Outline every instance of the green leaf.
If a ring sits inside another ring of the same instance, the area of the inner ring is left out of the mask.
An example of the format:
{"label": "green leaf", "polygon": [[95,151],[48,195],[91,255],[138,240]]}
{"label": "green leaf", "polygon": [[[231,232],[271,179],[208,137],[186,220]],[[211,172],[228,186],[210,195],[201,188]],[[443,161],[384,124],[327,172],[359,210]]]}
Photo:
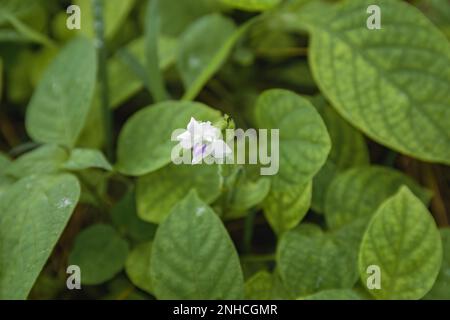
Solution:
{"label": "green leaf", "polygon": [[108,161],[105,157],[101,151],[93,149],[82,149],[81,148],[72,150],[69,158],[64,164],[64,169],[76,171],[91,168],[98,168],[110,171],[112,170],[112,168]]}
{"label": "green leaf", "polygon": [[146,14],[145,33],[146,55],[146,59],[148,70],[147,74],[148,76],[149,88],[153,97],[154,101],[159,102],[167,99],[168,95],[165,88],[164,83],[163,76],[161,72],[159,61],[158,40],[160,29],[160,0],[153,0],[149,2]]}
{"label": "green leaf", "polygon": [[67,24],[68,15],[66,11],[62,10],[54,14],[51,19],[50,27],[51,27],[50,31],[54,39],[58,41],[64,42],[69,40],[77,34],[73,32],[75,30],[72,30],[68,29],[66,24]]}
{"label": "green leaf", "polygon": [[305,185],[295,186],[291,186],[282,191],[271,190],[269,194],[263,203],[264,215],[272,228],[278,235],[297,226],[307,213],[309,209],[311,202],[312,183],[308,183]]}
{"label": "green leaf", "polygon": [[289,290],[282,281],[282,280],[277,269],[275,269],[272,275],[273,277],[273,281],[272,298],[276,300],[291,300],[295,298]]}
{"label": "green leaf", "polygon": [[126,261],[125,268],[127,274],[130,279],[134,285],[143,290],[151,294],[152,294],[153,290],[152,282],[150,274],[150,266],[152,247],[152,242],[140,243],[136,248],[131,251]]}
{"label": "green leaf", "polygon": [[425,297],[427,299],[446,300],[450,300],[450,249],[450,228],[440,229],[440,233],[443,247],[443,256],[441,268],[438,276],[432,288]]}
{"label": "green leaf", "polygon": [[14,43],[27,43],[28,41],[28,39],[16,31],[15,30],[5,29],[0,29],[0,42],[5,43],[9,42]]}
{"label": "green leaf", "polygon": [[318,292],[314,294],[307,296],[302,299],[306,300],[361,300],[361,298],[355,291],[348,289],[329,289],[331,290],[326,290]]}
{"label": "green leaf", "polygon": [[421,201],[406,187],[401,187],[398,193],[384,202],[375,213],[364,235],[359,252],[359,271],[363,286],[368,282],[370,274],[366,273],[367,268],[372,265],[379,266],[381,275],[381,288],[368,290],[376,299],[420,299],[430,290],[438,275],[442,260],[442,245],[438,229],[431,215]]}
{"label": "green leaf", "polygon": [[260,95],[257,101],[255,111],[255,120],[258,128],[267,129],[279,129],[279,172],[272,178],[272,188],[276,191],[280,191],[293,185],[297,186],[309,183],[313,177],[320,169],[325,162],[331,147],[330,140],[324,123],[316,110],[309,101],[288,90],[274,89],[267,91]]}
{"label": "green leaf", "polygon": [[[123,62],[119,53],[108,61],[108,81],[110,85],[110,97],[111,105],[114,109],[117,107],[137,92],[143,87],[143,84],[130,69],[128,65]],[[175,60],[178,39],[167,37],[159,37],[158,42],[158,46],[159,66],[161,70],[165,70],[176,61]],[[140,65],[145,65],[146,58],[145,53],[145,38],[143,37],[133,41],[122,50],[125,50],[135,57],[139,61]]]}
{"label": "green leaf", "polygon": [[245,299],[250,300],[270,300],[272,297],[273,278],[271,274],[264,270],[258,272],[245,282]]}
{"label": "green leaf", "polygon": [[170,163],[172,148],[178,143],[171,140],[172,134],[175,129],[186,128],[191,116],[200,121],[210,120],[211,122],[220,119],[220,112],[212,109],[200,103],[168,101],[160,103],[150,107],[145,108],[136,113],[129,119],[120,133],[118,145],[118,157],[117,170],[124,174],[138,176],[146,174],[156,170]]}
{"label": "green leaf", "polygon": [[367,222],[375,212],[381,203],[396,193],[402,185],[408,186],[413,192],[417,196],[426,204],[431,199],[431,193],[427,190],[418,185],[415,181],[398,171],[384,167],[376,166],[370,166],[351,169],[337,176],[332,182],[327,193],[325,205],[325,214],[327,225],[332,229],[337,229],[347,224],[356,222],[358,220],[363,220]]}
{"label": "green leaf", "polygon": [[0,196],[4,193],[9,190],[10,186],[15,182],[15,179],[11,178],[12,177],[1,175],[0,173]]}
{"label": "green leaf", "polygon": [[[105,25],[105,37],[111,40],[116,33],[123,25],[128,15],[134,6],[135,0],[101,0],[103,7],[103,14]],[[94,29],[94,20],[93,5],[91,0],[77,0],[73,3],[80,6],[81,14],[81,26],[80,33],[93,39],[95,34]]]}
{"label": "green leaf", "polygon": [[159,223],[169,214],[174,206],[189,193],[190,189],[195,189],[202,200],[208,204],[212,203],[220,194],[221,186],[221,180],[217,165],[209,165],[205,164],[199,165],[177,165],[171,164],[159,170],[139,178],[137,182],[137,187],[136,194],[138,214],[140,218],[148,222]]}
{"label": "green leaf", "polygon": [[[272,67],[267,69],[268,74],[279,82],[286,86],[297,88],[305,88],[309,91],[313,91],[317,90],[317,86],[314,80],[307,61],[299,60],[295,60],[288,64]],[[265,47],[259,48],[260,44],[255,50],[264,50],[270,57],[272,53],[276,58],[278,54],[284,57],[288,54],[280,50],[280,53],[273,49],[272,43],[276,41],[281,42],[279,38],[280,34],[284,37],[288,36],[285,31],[279,31],[273,35],[273,40],[269,39],[265,40],[267,41],[271,40],[272,42],[266,44],[264,42]],[[292,50],[292,44],[287,41],[292,41],[292,38],[288,38],[282,42],[285,42],[284,45],[286,51]],[[260,36],[265,38],[265,33]],[[302,51],[302,48],[297,49]]]}
{"label": "green leaf", "polygon": [[17,104],[26,104],[26,103],[31,95],[32,91],[30,76],[30,70],[32,67],[33,55],[30,50],[21,50],[15,58],[16,62],[10,66],[10,78],[6,87],[5,97],[6,95],[9,100]]}
{"label": "green leaf", "polygon": [[243,277],[237,253],[231,240],[221,221],[211,208],[201,201],[193,191],[173,209],[171,213],[163,222],[158,229],[153,243],[151,261],[151,277],[155,294],[158,299],[243,299],[244,291]]}
{"label": "green leaf", "polygon": [[337,175],[330,185],[327,194],[325,204],[325,217],[335,243],[341,248],[347,252],[356,267],[357,265],[359,247],[364,233],[371,218],[383,201],[384,201],[396,193],[403,184],[410,187],[416,195],[420,197],[424,203],[428,203],[431,197],[431,193],[427,190],[423,188],[410,178],[400,172],[388,168],[377,166],[369,166],[350,169]]}
{"label": "green leaf", "polygon": [[[380,143],[407,155],[426,161],[450,164],[450,110],[447,105],[450,100],[450,45],[445,36],[418,10],[402,1],[380,0],[365,0],[363,1],[348,1],[328,11],[317,11],[320,15],[304,10],[297,18],[308,26],[311,33],[311,41],[309,55],[313,74],[321,90],[341,115],[373,139]],[[381,13],[381,30],[369,30],[365,24],[369,16],[366,11],[369,5],[379,5]]]}
{"label": "green leaf", "polygon": [[63,148],[53,145],[43,145],[34,150],[23,155],[18,158],[9,165],[5,171],[5,173],[14,177],[20,178],[35,174],[48,174],[60,171],[64,163],[68,158],[68,153]]}
{"label": "green leaf", "polygon": [[[5,0],[1,2],[0,7],[0,11],[3,12],[8,12],[20,18],[29,14],[38,9],[38,6],[42,5],[41,1],[25,2],[18,0]],[[7,20],[2,16],[4,15],[0,15],[0,24],[4,24]]]}
{"label": "green leaf", "polygon": [[261,270],[263,271],[259,271],[249,278],[245,283],[245,299],[250,300],[287,300],[292,298],[287,290],[281,282],[280,278],[276,271],[272,274],[265,270]]}
{"label": "green leaf", "polygon": [[6,176],[6,173],[7,169],[11,163],[11,160],[5,155],[1,153],[0,154],[0,196],[6,191],[8,190],[11,185],[16,181],[12,178],[8,176]]}
{"label": "green leaf", "polygon": [[[207,82],[222,66],[237,40],[247,30],[248,23],[237,29],[233,21],[218,14],[211,14],[198,20],[189,27],[181,36],[179,42],[179,48],[177,60],[177,65],[186,90],[186,92],[183,97],[184,100],[191,100],[195,98]],[[208,37],[203,36],[208,33]]]}
{"label": "green leaf", "polygon": [[59,47],[45,47],[40,50],[34,54],[31,61],[30,72],[30,82],[33,88],[37,86],[41,80],[44,73],[47,68],[60,51]]}
{"label": "green leaf", "polygon": [[111,279],[123,269],[128,253],[128,243],[122,239],[115,229],[108,225],[97,224],[87,228],[78,234],[71,252],[69,256],[69,265],[76,265],[80,267],[81,271],[81,284],[94,285],[103,283]]}
{"label": "green leaf", "polygon": [[233,8],[239,9],[247,11],[264,11],[272,8],[279,4],[282,0],[221,0],[223,3]]}
{"label": "green leaf", "polygon": [[88,40],[81,38],[77,38],[65,46],[44,73],[43,77],[31,99],[26,116],[26,127],[28,134],[37,142],[60,144],[69,147],[73,147],[84,125],[89,109],[94,90],[96,75],[96,56],[93,44]]}
{"label": "green leaf", "polygon": [[157,225],[148,223],[139,218],[137,214],[135,192],[129,191],[111,210],[111,214],[112,220],[116,227],[120,232],[125,234],[129,236],[136,241],[147,241],[152,240],[156,231]]}
{"label": "green leaf", "polygon": [[[231,165],[222,165],[222,171],[221,176],[224,178],[222,194],[216,202],[217,205],[214,208],[224,220],[238,219],[247,215],[248,210],[259,205],[267,195],[270,189],[270,179],[266,177],[261,177],[258,172],[259,168],[254,169],[249,166]],[[224,172],[229,169],[231,173]]]}
{"label": "green leaf", "polygon": [[200,0],[190,1],[168,0],[162,0],[160,3],[161,30],[164,35],[174,36],[178,37],[194,21],[204,15],[222,10],[222,6],[218,0]]}
{"label": "green leaf", "polygon": [[230,206],[232,211],[237,212],[241,212],[249,209],[255,206],[261,202],[267,195],[270,189],[270,180],[267,178],[262,178],[255,181],[251,181],[247,180],[237,185],[235,191],[235,196],[231,200]]}
{"label": "green leaf", "polygon": [[68,173],[58,175],[35,175],[21,179],[10,187],[0,198],[0,299],[25,299],[30,291],[41,270],[44,266],[67,223],[78,201],[80,194],[80,187],[76,178]]}
{"label": "green leaf", "polygon": [[0,175],[2,175],[6,173],[6,170],[11,163],[11,162],[10,158],[6,155],[0,152]]}
{"label": "green leaf", "polygon": [[4,59],[0,58],[0,103],[2,102],[3,94],[3,83],[4,81],[3,77],[4,79],[3,70],[3,60]]}
{"label": "green leaf", "polygon": [[2,12],[0,19],[4,19],[13,26],[16,31],[26,39],[30,41],[35,43],[40,44],[51,47],[55,46],[54,42],[44,34],[41,33],[35,30],[31,27],[24,23],[13,14],[9,12]]}
{"label": "green leaf", "polygon": [[428,0],[426,1],[419,1],[412,3],[417,7],[433,22],[433,24],[440,28],[445,35],[450,39],[450,3],[446,0]]}
{"label": "green leaf", "polygon": [[[116,55],[109,59],[107,67],[108,67],[109,98],[111,108],[115,109],[141,90],[144,84],[136,75],[132,69],[123,61],[121,51],[124,50],[138,60],[140,66],[145,64],[144,38],[138,38],[122,49]],[[103,117],[99,92],[94,97],[93,104],[90,111],[85,128],[84,128],[77,144],[79,146],[93,148],[98,148],[102,147],[105,138],[103,134]],[[176,39],[161,37],[158,45],[160,61],[160,68],[164,70],[168,68],[175,60]]]}
{"label": "green leaf", "polygon": [[92,169],[85,169],[87,170],[78,171],[76,172],[81,182],[82,191],[80,201],[80,203],[87,204],[95,206],[102,211],[105,210],[105,205],[108,206],[109,202],[108,187],[111,174],[109,172]]}
{"label": "green leaf", "polygon": [[147,295],[141,291],[134,287],[133,283],[124,275],[120,275],[103,285],[108,289],[107,294],[101,296],[101,300],[149,300],[148,295]]}
{"label": "green leaf", "polygon": [[369,153],[363,135],[346,122],[334,109],[330,107],[322,96],[318,96],[313,98],[312,102],[319,112],[324,121],[330,136],[332,144],[331,151],[325,164],[314,178],[312,205],[317,212],[324,212],[325,199],[326,193],[331,182],[336,175],[346,169],[353,167],[367,165],[369,164]]}
{"label": "green leaf", "polygon": [[302,224],[298,228],[288,231],[282,236],[277,249],[277,263],[282,281],[295,297],[302,296],[328,289],[352,288],[357,278],[357,269],[352,260],[344,249],[340,247],[334,242],[332,237],[322,232],[320,228],[314,225]]}
{"label": "green leaf", "polygon": [[363,235],[368,223],[368,220],[360,219],[336,229],[329,230],[329,235],[332,239],[335,244],[340,248],[338,249],[345,251],[351,264],[352,270],[356,270],[355,271],[356,278],[358,278],[357,272],[358,262],[358,254],[360,245]]}
{"label": "green leaf", "polygon": [[311,203],[311,180],[325,162],[331,147],[330,140],[327,130],[319,114],[309,101],[287,90],[273,89],[265,92],[258,98],[255,110],[255,120],[258,127],[265,129],[279,129],[279,172],[273,176],[271,190],[263,205],[266,217],[274,230],[279,234],[296,226],[302,219],[308,210]]}

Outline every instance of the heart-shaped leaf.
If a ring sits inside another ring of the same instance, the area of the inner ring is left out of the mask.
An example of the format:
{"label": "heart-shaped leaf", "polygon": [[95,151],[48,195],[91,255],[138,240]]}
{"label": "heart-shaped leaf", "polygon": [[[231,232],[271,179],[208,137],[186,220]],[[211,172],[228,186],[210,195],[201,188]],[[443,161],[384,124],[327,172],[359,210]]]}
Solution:
{"label": "heart-shaped leaf", "polygon": [[375,212],[381,203],[398,191],[402,185],[408,186],[424,203],[428,203],[431,197],[431,193],[427,190],[420,186],[413,180],[407,176],[397,171],[385,167],[375,166],[368,166],[348,170],[338,176],[332,181],[327,194],[325,205],[325,215],[328,226],[333,229],[339,228],[349,223],[353,223],[360,219],[368,221]]}
{"label": "heart-shaped leaf", "polygon": [[65,162],[63,167],[68,170],[78,171],[90,168],[98,168],[110,171],[112,168],[108,161],[105,157],[101,151],[93,149],[84,149],[79,148],[72,150],[69,159]]}
{"label": "heart-shaped leaf", "polygon": [[36,141],[44,143],[50,143],[73,147],[84,126],[94,92],[96,73],[96,55],[93,43],[83,38],[76,38],[67,44],[49,66],[32,97],[26,113],[26,128],[29,135]]}
{"label": "heart-shaped leaf", "polygon": [[342,118],[325,100],[322,96],[318,96],[311,100],[319,112],[324,121],[330,136],[332,144],[331,151],[325,164],[314,178],[313,189],[312,207],[318,212],[324,213],[325,197],[329,186],[334,177],[340,172],[351,167],[369,165],[369,156],[367,147],[363,135]]}
{"label": "heart-shaped leaf", "polygon": [[111,279],[119,272],[123,269],[128,253],[128,243],[117,233],[115,229],[108,225],[98,224],[89,227],[78,234],[69,257],[69,264],[79,266],[81,271],[81,283],[89,285],[99,284]]}
{"label": "heart-shaped leaf", "polygon": [[152,294],[153,290],[151,278],[150,273],[150,263],[152,248],[152,242],[146,242],[140,244],[133,249],[130,253],[126,260],[125,269],[128,276],[133,283],[135,285],[141,289],[151,294]]}
{"label": "heart-shaped leaf", "polygon": [[229,165],[223,165],[220,169],[223,180],[223,186],[221,195],[215,203],[214,208],[224,220],[229,220],[241,218],[247,215],[248,210],[258,206],[268,194],[270,189],[270,178],[266,177],[261,177],[259,174],[259,168],[249,166]]}
{"label": "heart-shaped leaf", "polygon": [[[186,91],[183,99],[188,100],[195,98],[202,88],[217,70],[218,71],[228,56],[235,43],[243,31],[243,28],[237,29],[232,20],[223,16],[216,14],[212,14],[201,18],[192,24],[182,35],[179,42],[179,50],[177,63]],[[207,37],[203,36],[208,33]]]}
{"label": "heart-shaped leaf", "polygon": [[263,270],[258,272],[245,282],[245,298],[249,300],[269,300],[272,298],[273,280],[273,276],[267,271]]}
{"label": "heart-shaped leaf", "polygon": [[67,153],[63,148],[53,145],[44,145],[36,149],[21,156],[14,161],[6,168],[5,173],[14,177],[20,178],[35,174],[47,174],[54,173],[60,170],[68,157]]}
{"label": "heart-shaped leaf", "polygon": [[158,229],[153,243],[151,261],[151,277],[155,295],[160,299],[243,299],[244,290],[243,277],[237,253],[231,240],[221,221],[211,208],[201,201],[193,191],[173,209],[171,213],[161,224]]}
{"label": "heart-shaped leaf", "polygon": [[322,232],[320,228],[314,225],[303,224],[297,228],[289,231],[282,236],[277,249],[277,261],[280,274],[284,284],[291,292],[294,296],[298,297],[303,296],[327,289],[332,289],[351,288],[354,284],[356,280],[357,270],[351,258],[344,249],[338,246],[330,235]]}
{"label": "heart-shaped leaf", "polygon": [[220,119],[220,112],[212,109],[200,103],[188,102],[180,102],[171,101],[160,103],[150,107],[145,108],[136,113],[129,119],[120,133],[118,145],[118,157],[117,170],[125,174],[136,176],[144,175],[163,167],[171,162],[171,153],[172,149],[178,142],[170,140],[175,129],[181,129],[186,127],[191,117],[199,121],[204,121],[208,120],[212,122]]}
{"label": "heart-shaped leaf", "polygon": [[263,203],[264,214],[272,229],[278,234],[296,227],[305,216],[310,207],[311,202],[312,182],[305,185],[295,186],[290,186],[289,188],[282,191],[271,190]]}
{"label": "heart-shaped leaf", "polygon": [[272,188],[277,191],[282,191],[283,189],[293,185],[304,185],[310,182],[313,177],[320,169],[325,162],[331,147],[330,139],[328,135],[327,130],[319,114],[309,101],[287,90],[273,89],[265,92],[258,98],[255,109],[255,121],[258,127],[262,129],[279,129],[279,146],[271,146],[272,149],[279,147],[279,172],[272,178]]}
{"label": "heart-shaped leaf", "polygon": [[[447,104],[450,99],[450,45],[445,36],[418,10],[403,1],[379,0],[364,0],[362,1],[347,1],[329,10],[303,11],[297,19],[306,25],[311,33],[310,62],[314,76],[321,90],[342,116],[375,140],[400,152],[423,160],[450,164],[450,109]],[[370,5],[377,5],[381,12],[381,29],[370,30],[367,26],[368,15],[367,10]]]}
{"label": "heart-shaped leaf", "polygon": [[171,164],[159,170],[139,178],[137,182],[137,187],[136,194],[138,215],[142,219],[149,222],[160,223],[170,212],[175,205],[188,194],[191,189],[195,189],[202,200],[208,204],[213,202],[220,195],[221,181],[217,165],[209,165],[205,164],[197,165],[177,165]]}
{"label": "heart-shaped leaf", "polygon": [[402,187],[398,193],[384,202],[375,213],[363,237],[359,254],[359,270],[363,286],[370,281],[369,277],[376,276],[367,271],[370,266],[378,266],[380,271],[380,289],[374,288],[367,291],[377,299],[420,299],[431,289],[438,275],[442,260],[442,245],[438,229],[431,215],[421,201],[406,187]]}
{"label": "heart-shaped leaf", "polygon": [[430,292],[426,295],[425,299],[449,300],[450,298],[450,243],[450,228],[440,229],[441,238],[443,247],[443,257],[442,262],[441,269],[437,278]]}
{"label": "heart-shaped leaf", "polygon": [[24,178],[12,185],[0,198],[0,299],[25,299],[46,262],[65,227],[78,201],[80,194],[80,187],[76,178],[68,173],[58,175],[35,175]]}

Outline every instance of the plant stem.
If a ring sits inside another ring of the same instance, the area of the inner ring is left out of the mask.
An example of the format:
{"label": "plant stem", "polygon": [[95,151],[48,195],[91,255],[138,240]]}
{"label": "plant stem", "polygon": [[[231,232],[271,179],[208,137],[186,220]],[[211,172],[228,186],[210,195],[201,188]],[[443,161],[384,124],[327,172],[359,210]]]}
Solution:
{"label": "plant stem", "polygon": [[257,211],[255,210],[251,210],[248,214],[245,219],[244,226],[244,231],[243,248],[243,252],[246,254],[250,253],[252,244],[253,232],[254,221],[256,216]]}
{"label": "plant stem", "polygon": [[101,0],[93,0],[94,23],[95,35],[95,42],[98,56],[99,78],[101,95],[101,99],[106,145],[106,154],[108,159],[112,162],[114,161],[113,134],[113,129],[112,114],[110,110],[108,77],[107,68],[107,53],[105,43],[104,32],[103,9],[103,5]]}
{"label": "plant stem", "polygon": [[148,85],[153,98],[157,102],[163,101],[168,99],[168,94],[165,87],[162,73],[159,66],[158,43],[160,21],[159,8],[159,0],[151,0],[148,4],[146,15],[145,34],[145,44],[148,74]]}

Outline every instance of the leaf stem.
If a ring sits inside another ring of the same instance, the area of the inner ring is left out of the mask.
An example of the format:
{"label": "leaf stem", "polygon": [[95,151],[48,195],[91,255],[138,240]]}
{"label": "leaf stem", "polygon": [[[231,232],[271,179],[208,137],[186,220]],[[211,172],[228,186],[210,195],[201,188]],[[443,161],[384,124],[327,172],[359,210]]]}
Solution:
{"label": "leaf stem", "polygon": [[103,8],[102,0],[93,0],[94,23],[95,35],[95,42],[98,56],[99,76],[102,109],[104,126],[106,143],[106,154],[109,161],[114,162],[113,133],[113,129],[112,114],[110,110],[109,95],[109,89],[107,67],[107,52],[105,44],[104,31]]}

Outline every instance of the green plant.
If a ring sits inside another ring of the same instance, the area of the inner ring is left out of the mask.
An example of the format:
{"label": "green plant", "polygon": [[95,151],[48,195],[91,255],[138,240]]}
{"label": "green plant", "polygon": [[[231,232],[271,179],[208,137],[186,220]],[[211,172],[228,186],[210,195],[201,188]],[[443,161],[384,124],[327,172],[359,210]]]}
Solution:
{"label": "green plant", "polygon": [[[81,10],[81,30],[67,30],[65,8],[57,1],[3,0],[0,5],[0,192],[0,299],[94,298],[109,299],[450,299],[450,188],[450,83],[449,4],[445,1],[356,0],[336,1],[278,0],[76,0]],[[171,163],[172,131],[186,127],[191,117],[228,128],[279,129],[279,170],[276,175],[261,176],[259,164],[178,165]],[[82,290],[69,290],[66,285],[68,265],[80,266]],[[381,29],[369,30],[366,24],[369,4],[381,8]],[[381,276],[381,288],[370,288],[377,283],[377,271]]]}

